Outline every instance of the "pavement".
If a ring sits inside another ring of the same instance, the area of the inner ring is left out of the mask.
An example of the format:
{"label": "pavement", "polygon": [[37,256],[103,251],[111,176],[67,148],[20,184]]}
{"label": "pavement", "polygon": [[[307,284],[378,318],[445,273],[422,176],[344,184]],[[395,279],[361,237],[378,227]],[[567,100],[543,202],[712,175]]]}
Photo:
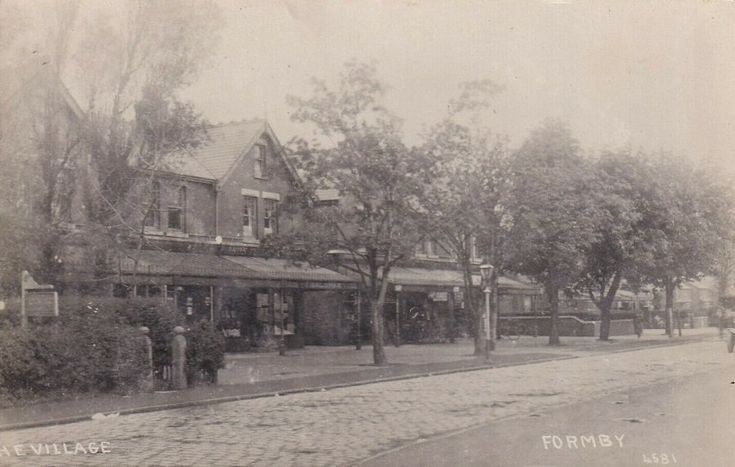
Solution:
{"label": "pavement", "polygon": [[226,366],[219,374],[219,385],[199,387],[183,390],[127,395],[83,395],[71,399],[0,409],[0,431],[76,422],[107,414],[124,415],[266,397],[433,375],[542,362],[550,360],[585,357],[607,352],[618,352],[665,345],[676,345],[717,338],[716,328],[686,329],[682,337],[668,338],[659,330],[648,330],[640,340],[634,336],[617,337],[609,342],[602,342],[593,338],[567,337],[562,339],[563,345],[556,347],[547,346],[547,337],[524,336],[517,340],[500,340],[490,362],[472,355],[472,342],[467,338],[451,344],[385,346],[390,365],[383,367],[372,366],[372,346],[365,346],[360,350],[350,347],[310,347],[290,351],[284,356],[273,354],[227,354]]}
{"label": "pavement", "polygon": [[[291,394],[286,397],[266,397],[81,421],[76,423],[5,431],[0,436],[0,465],[220,465],[291,466],[354,465],[362,462],[382,465],[376,456],[403,446],[426,442],[498,421],[541,416],[554,409],[604,397],[634,388],[685,380],[699,381],[702,374],[718,374],[731,382],[733,357],[716,337],[703,335],[680,340],[681,345],[639,345],[579,343],[583,350],[574,350],[575,345],[567,345],[568,352],[556,349],[556,356],[573,358],[382,382]],[[518,352],[509,347],[524,345],[505,342],[496,354]],[[487,445],[488,450],[507,453],[512,445]],[[667,446],[650,446],[652,452],[665,453]],[[718,403],[707,395],[699,404]],[[536,345],[528,345],[533,354]],[[517,448],[532,450],[530,445]]]}
{"label": "pavement", "polygon": [[[507,420],[499,420],[471,429],[408,445],[371,458],[363,463],[363,467],[382,466],[474,466],[501,465],[508,467],[535,466],[567,466],[574,465],[615,467],[651,464],[678,464],[686,466],[728,467],[735,463],[735,444],[732,439],[732,425],[735,418],[735,371],[725,372],[717,370],[643,387],[633,387],[595,399]],[[735,361],[728,368],[735,370]]]}

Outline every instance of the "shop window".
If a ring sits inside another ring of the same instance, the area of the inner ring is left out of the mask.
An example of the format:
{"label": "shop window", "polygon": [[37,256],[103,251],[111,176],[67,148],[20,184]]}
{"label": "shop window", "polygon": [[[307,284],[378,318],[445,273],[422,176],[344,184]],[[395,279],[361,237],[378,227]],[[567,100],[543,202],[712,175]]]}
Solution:
{"label": "shop window", "polygon": [[264,199],[264,214],[263,218],[264,224],[264,234],[267,235],[277,233],[277,201],[272,199]]}
{"label": "shop window", "polygon": [[168,212],[168,229],[185,231],[186,219],[185,220],[186,210],[186,187],[181,186],[178,191],[176,199],[175,199],[173,204],[169,205]]}
{"label": "shop window", "polygon": [[243,209],[242,213],[243,233],[243,239],[257,239],[257,198],[250,196],[243,196]]}
{"label": "shop window", "polygon": [[265,178],[266,176],[267,161],[266,158],[266,146],[261,144],[255,145],[255,176],[258,178]]}
{"label": "shop window", "polygon": [[113,285],[113,297],[118,298],[128,298],[131,293],[131,286],[124,284],[117,283]]}
{"label": "shop window", "polygon": [[148,206],[148,210],[145,214],[144,222],[144,226],[155,229],[160,229],[160,184],[158,181],[154,181],[151,188],[150,206]]}

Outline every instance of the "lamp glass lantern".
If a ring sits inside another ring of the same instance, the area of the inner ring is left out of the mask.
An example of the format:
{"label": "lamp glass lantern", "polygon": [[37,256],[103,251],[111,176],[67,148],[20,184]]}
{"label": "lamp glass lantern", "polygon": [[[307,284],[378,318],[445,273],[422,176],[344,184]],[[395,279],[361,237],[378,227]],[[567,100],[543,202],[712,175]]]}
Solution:
{"label": "lamp glass lantern", "polygon": [[481,275],[481,277],[484,283],[488,283],[492,275],[494,268],[491,264],[484,263],[479,266]]}

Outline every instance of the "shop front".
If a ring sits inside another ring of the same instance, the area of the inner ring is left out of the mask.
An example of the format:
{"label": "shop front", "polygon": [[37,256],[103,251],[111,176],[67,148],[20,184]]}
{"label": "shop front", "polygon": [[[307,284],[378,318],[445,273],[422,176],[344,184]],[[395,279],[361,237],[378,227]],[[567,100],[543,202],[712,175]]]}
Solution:
{"label": "shop front", "polygon": [[157,294],[174,306],[191,321],[206,319],[214,323],[226,338],[228,351],[273,350],[281,346],[300,347],[309,336],[304,335],[305,328],[302,324],[310,313],[316,313],[322,297],[356,289],[354,280],[330,270],[284,259],[270,259],[240,256],[225,256],[145,250],[123,258],[120,265],[121,279],[140,296],[151,290],[161,290]]}
{"label": "shop front", "polygon": [[[462,272],[455,270],[422,268],[418,267],[396,267],[390,272],[389,281],[393,284],[391,302],[386,304],[385,317],[389,333],[394,342],[414,343],[451,341],[459,337],[469,337],[473,335],[473,321],[466,304],[466,290]],[[540,290],[537,286],[517,279],[501,276],[498,280],[498,314],[533,313]],[[472,274],[472,290],[477,306],[482,306],[483,298],[480,289],[481,278],[479,274]]]}

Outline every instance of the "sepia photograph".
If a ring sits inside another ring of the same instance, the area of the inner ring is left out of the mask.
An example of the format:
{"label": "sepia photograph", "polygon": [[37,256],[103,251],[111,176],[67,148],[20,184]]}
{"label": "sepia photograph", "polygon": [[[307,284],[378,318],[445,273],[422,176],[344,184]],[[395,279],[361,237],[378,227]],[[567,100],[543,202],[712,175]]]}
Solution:
{"label": "sepia photograph", "polygon": [[400,466],[735,466],[735,2],[722,0],[0,0],[0,466]]}

